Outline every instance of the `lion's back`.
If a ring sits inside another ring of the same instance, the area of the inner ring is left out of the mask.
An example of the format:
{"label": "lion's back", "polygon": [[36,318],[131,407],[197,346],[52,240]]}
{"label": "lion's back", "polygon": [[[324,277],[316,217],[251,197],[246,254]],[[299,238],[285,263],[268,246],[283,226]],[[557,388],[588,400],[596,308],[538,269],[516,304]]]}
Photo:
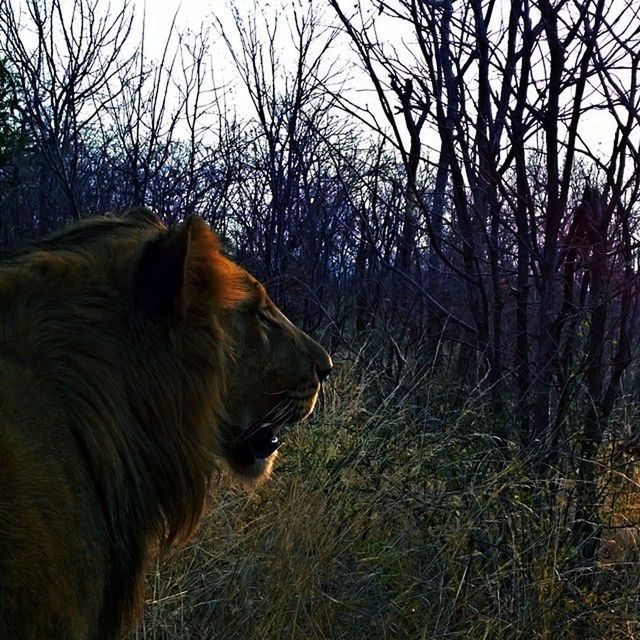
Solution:
{"label": "lion's back", "polygon": [[[68,638],[72,640],[99,637],[94,635],[102,605],[106,567],[104,562],[106,535],[97,503],[92,497],[90,474],[83,463],[72,434],[51,402],[38,394],[37,382],[18,367],[0,357],[0,638]],[[30,397],[30,403],[24,403],[25,394]]]}

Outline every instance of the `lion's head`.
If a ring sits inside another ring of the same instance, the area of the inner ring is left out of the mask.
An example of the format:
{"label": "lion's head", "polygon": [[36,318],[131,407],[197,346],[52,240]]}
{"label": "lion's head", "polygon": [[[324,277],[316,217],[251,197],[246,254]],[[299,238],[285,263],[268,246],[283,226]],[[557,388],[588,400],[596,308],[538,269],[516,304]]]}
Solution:
{"label": "lion's head", "polygon": [[[206,308],[204,316],[212,337],[224,345],[224,372],[211,372],[223,378],[222,409],[216,417],[216,452],[232,471],[244,479],[257,480],[268,474],[284,428],[307,417],[313,410],[323,381],[332,369],[332,360],[321,346],[289,321],[270,299],[264,286],[247,272],[222,254],[217,239],[202,219],[194,218],[174,230],[160,231],[159,237],[147,246],[139,268],[138,285],[144,293],[146,307],[187,317],[192,313],[197,319]],[[175,280],[175,291],[162,284]],[[167,266],[178,271],[172,275],[167,273]],[[144,211],[132,215],[149,216]]]}
{"label": "lion's head", "polygon": [[284,427],[305,418],[313,410],[322,382],[333,366],[327,352],[285,318],[256,279],[224,255],[217,238],[203,220],[195,217],[170,230],[146,210],[136,210],[125,216],[84,221],[44,241],[0,257],[0,522],[0,637],[113,638],[141,604],[144,569],[153,543],[163,545],[190,535],[202,512],[212,474],[223,465],[242,479],[255,482],[268,476]]}
{"label": "lion's head", "polygon": [[232,337],[233,348],[228,367],[224,417],[220,420],[221,452],[233,471],[247,478],[258,478],[267,473],[281,437],[283,428],[305,418],[313,411],[320,389],[320,385],[332,368],[331,359],[321,346],[293,325],[269,298],[264,287],[250,276],[245,274],[246,285],[251,293],[242,306],[228,315],[224,314],[219,318],[226,334]]}

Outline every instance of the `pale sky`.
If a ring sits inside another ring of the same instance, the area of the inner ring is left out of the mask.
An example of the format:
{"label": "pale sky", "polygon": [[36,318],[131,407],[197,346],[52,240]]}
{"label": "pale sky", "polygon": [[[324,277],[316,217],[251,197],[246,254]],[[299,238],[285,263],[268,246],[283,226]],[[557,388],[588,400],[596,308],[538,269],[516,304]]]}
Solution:
{"label": "pale sky", "polygon": [[[174,0],[147,0],[146,8],[147,36],[146,40],[148,53],[154,58],[154,49],[159,56],[172,20],[177,11],[176,22],[178,29],[188,28],[198,31],[203,27],[213,27],[212,18],[213,14],[229,27],[229,32],[233,32],[233,18],[227,0],[183,0],[179,4]],[[282,27],[287,27],[284,23],[290,10],[282,11],[281,7],[289,4],[283,0],[274,0],[270,2],[255,2],[255,0],[232,0],[233,4],[240,14],[249,15],[257,4],[258,10],[272,16],[274,11],[279,11]],[[588,124],[588,133],[594,146],[609,146],[612,137],[610,119],[604,114],[591,114]],[[215,30],[212,28],[212,47],[214,71],[216,77],[226,80],[233,77],[229,53],[224,43],[215,37]],[[379,115],[380,111],[373,93],[369,94],[368,90],[371,86],[367,78],[356,79],[356,84],[360,85],[360,100],[366,100]],[[388,39],[398,42],[403,34],[397,20],[389,21]],[[344,61],[352,60],[351,69],[355,69],[355,58],[344,39],[340,50],[337,55]],[[334,20],[333,12],[324,0],[315,0],[315,6],[319,9],[324,9],[327,22]],[[135,0],[133,5],[139,18],[143,15],[146,0]],[[500,0],[501,12],[495,17],[508,16],[509,0]],[[241,90],[233,93],[239,101],[238,110],[242,114],[244,98]],[[345,11],[353,9],[357,0],[345,0],[344,5]],[[280,42],[281,49],[286,52],[286,28],[282,28],[283,37]],[[298,4],[304,7],[309,0],[297,0]],[[612,7],[625,0],[610,0]],[[371,0],[366,0],[361,6],[371,7]],[[379,35],[384,37],[388,34],[384,32]],[[285,54],[282,61],[287,61]]]}
{"label": "pale sky", "polygon": [[[311,1],[322,16],[323,23],[335,23],[335,17],[326,0],[274,0],[263,2],[250,0],[162,0],[111,0],[111,12],[124,5],[134,10],[139,30],[144,15],[146,24],[145,51],[148,58],[159,59],[167,38],[174,15],[178,33],[188,29],[197,32],[210,29],[210,68],[213,74],[213,82],[218,86],[226,86],[235,82],[237,78],[226,43],[217,36],[216,17],[221,21],[227,34],[234,34],[232,5],[242,16],[250,16],[256,8],[268,16],[279,14],[280,22],[280,37],[276,42],[281,54],[280,59],[283,65],[295,64],[295,56],[287,56],[287,49],[290,45],[287,25],[292,13],[292,3],[297,4],[303,14]],[[383,120],[368,78],[358,70],[358,63],[345,37],[337,38],[330,55],[336,58],[352,77],[348,90],[357,92],[355,100],[360,104],[367,104]],[[585,124],[585,135],[589,135],[590,147],[609,148],[612,140],[611,118],[605,114],[594,114]],[[399,21],[377,16],[378,21],[382,19],[379,36],[401,46],[403,31]],[[240,116],[253,115],[246,93],[241,88],[237,87],[228,97]],[[343,4],[345,11],[355,11],[356,0],[346,0]],[[371,9],[373,0],[364,0],[358,4]],[[131,44],[138,44],[140,37],[134,33]],[[505,9],[510,5],[509,0],[499,0]],[[625,0],[610,0],[612,7]],[[110,5],[99,1],[98,8]],[[502,11],[494,16],[500,20]],[[74,0],[63,0],[71,5]],[[427,142],[429,135],[428,130],[425,136]]]}
{"label": "pale sky", "polygon": [[[225,31],[233,41],[237,40],[233,11],[229,7],[230,3],[241,16],[247,18],[256,12],[264,14],[270,24],[276,14],[279,19],[278,37],[276,43],[281,53],[280,60],[285,68],[290,66],[291,70],[295,70],[296,55],[287,56],[287,50],[291,45],[287,23],[291,16],[290,0],[278,0],[262,2],[251,0],[183,0],[179,3],[174,0],[135,0],[127,3],[127,7],[133,7],[138,23],[142,24],[142,17],[146,14],[146,27],[145,49],[149,58],[158,59],[161,55],[175,15],[175,26],[178,32],[188,29],[196,33],[209,29],[211,49],[211,64],[215,85],[235,85],[232,96],[237,101],[235,106],[240,115],[248,115],[251,108],[246,94],[238,84],[234,65],[226,43],[217,35],[218,29],[216,19],[222,23]],[[323,10],[327,20],[334,20],[333,12],[324,0],[315,0],[315,5]],[[310,0],[292,0],[298,4],[303,13]]]}

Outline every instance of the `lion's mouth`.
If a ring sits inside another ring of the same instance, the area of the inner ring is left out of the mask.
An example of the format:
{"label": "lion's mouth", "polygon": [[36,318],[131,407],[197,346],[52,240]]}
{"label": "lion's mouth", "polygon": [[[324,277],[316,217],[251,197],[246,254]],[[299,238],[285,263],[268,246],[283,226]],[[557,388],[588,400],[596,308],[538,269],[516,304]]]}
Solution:
{"label": "lion's mouth", "polygon": [[236,442],[239,452],[243,458],[252,459],[266,459],[276,451],[281,442],[280,437],[282,428],[291,424],[299,419],[290,400],[287,400],[279,404],[266,415],[249,426],[237,437]]}
{"label": "lion's mouth", "polygon": [[273,455],[281,443],[280,437],[282,428],[284,423],[267,422],[263,421],[252,424],[230,443],[228,450],[230,459],[243,466],[251,466],[257,460],[264,460]]}
{"label": "lion's mouth", "polygon": [[317,389],[315,392],[299,398],[290,395],[265,415],[251,424],[233,439],[228,450],[231,460],[243,467],[251,467],[255,461],[267,459],[275,453],[281,443],[281,437],[285,429],[303,419],[311,413],[317,397]]}
{"label": "lion's mouth", "polygon": [[251,427],[241,436],[240,441],[244,443],[251,453],[256,458],[265,459],[274,453],[277,449],[280,443],[280,433],[281,425],[273,423],[265,422]]}

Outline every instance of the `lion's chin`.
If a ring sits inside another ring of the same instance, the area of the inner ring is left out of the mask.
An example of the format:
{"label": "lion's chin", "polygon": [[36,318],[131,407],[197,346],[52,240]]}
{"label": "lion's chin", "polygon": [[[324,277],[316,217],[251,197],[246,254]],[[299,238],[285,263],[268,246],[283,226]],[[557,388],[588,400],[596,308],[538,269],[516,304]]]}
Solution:
{"label": "lion's chin", "polygon": [[226,460],[232,475],[233,479],[241,484],[253,487],[257,486],[268,480],[271,474],[277,455],[277,451],[265,458],[261,458],[255,457],[250,463],[246,460],[240,461],[232,457]]}

